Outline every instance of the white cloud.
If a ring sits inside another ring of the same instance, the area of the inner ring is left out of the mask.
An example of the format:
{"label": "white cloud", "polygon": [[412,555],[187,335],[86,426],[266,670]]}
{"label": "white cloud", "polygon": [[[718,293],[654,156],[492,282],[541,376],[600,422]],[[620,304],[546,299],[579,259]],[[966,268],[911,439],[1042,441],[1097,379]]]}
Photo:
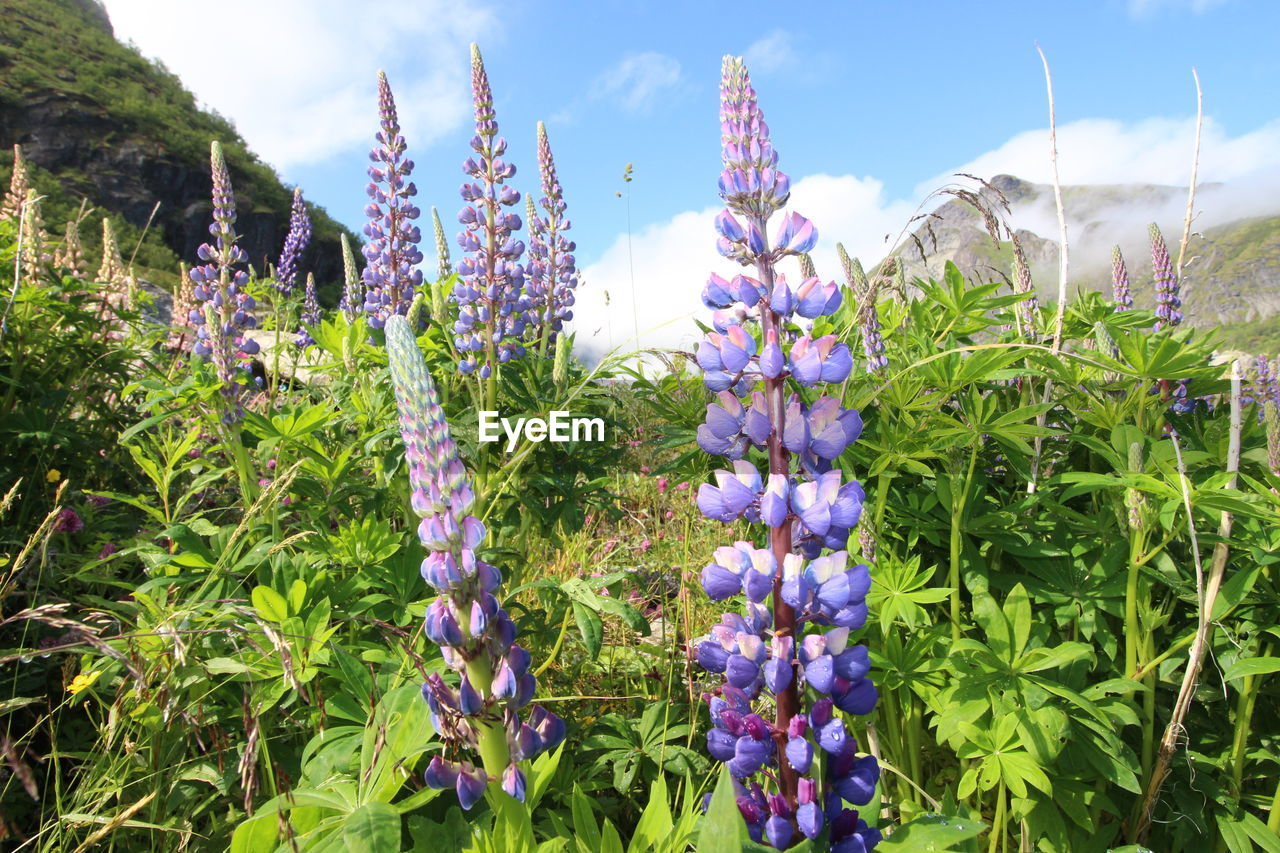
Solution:
{"label": "white cloud", "polygon": [[742,56],[751,72],[770,73],[786,67],[795,62],[797,58],[793,46],[793,37],[784,30],[775,30],[750,45]]}
{"label": "white cloud", "polygon": [[595,100],[611,100],[617,102],[625,111],[642,113],[650,109],[663,92],[677,85],[681,79],[681,64],[672,57],[656,52],[644,52],[624,57],[594,81],[589,97]]}
{"label": "white cloud", "polygon": [[[408,4],[394,0],[365,0],[357,11],[340,0],[229,0],[175,3],[170,0],[104,0],[118,38],[133,41],[145,55],[160,59],[202,102],[233,121],[252,149],[277,168],[315,162],[373,139],[377,121],[376,72],[387,70],[410,148],[419,150],[465,123],[470,112],[469,42],[495,38],[497,18],[483,6],[428,0]],[[234,22],[224,35],[219,35],[218,20]]]}
{"label": "white cloud", "polygon": [[1196,14],[1201,14],[1226,3],[1228,0],[1129,0],[1129,12],[1132,17],[1139,18],[1149,17],[1164,11],[1177,11],[1188,10]]}
{"label": "white cloud", "polygon": [[[574,314],[579,346],[593,359],[618,346],[623,351],[636,350],[635,329],[642,347],[692,347],[698,336],[694,316],[709,322],[710,312],[700,303],[701,288],[711,270],[729,276],[741,270],[715,253],[714,217],[720,207],[685,212],[634,232],[629,253],[627,235],[619,235],[598,261],[585,268]],[[1042,184],[1050,181],[1047,129],[1020,133],[1002,145],[917,186],[910,199],[887,197],[881,182],[871,177],[816,174],[795,181],[789,207],[814,221],[821,239],[812,254],[819,274],[826,279],[842,279],[834,248],[837,240],[868,267],[880,261],[914,215],[921,199],[962,171],[988,178],[1004,173]],[[1195,121],[1156,118],[1130,124],[1090,118],[1058,127],[1061,178],[1064,184],[1147,183],[1180,186],[1189,180]],[[1280,192],[1280,120],[1232,138],[1214,121],[1206,121],[1202,143],[1200,181],[1224,183],[1223,187],[1205,188],[1197,195],[1198,227],[1277,210]],[[1119,226],[1136,228],[1140,237],[1146,222],[1171,220],[1180,227],[1185,195],[1158,209],[1107,209],[1103,214]],[[1017,212],[1016,224],[1056,238],[1056,221],[1050,209],[1028,208]],[[635,314],[632,308],[632,260],[634,264]],[[1086,249],[1073,243],[1073,256],[1078,251]],[[1073,241],[1082,233],[1073,226]],[[1111,239],[1099,251],[1110,249]]]}
{"label": "white cloud", "polygon": [[[687,211],[633,233],[629,253],[627,235],[620,235],[597,262],[585,268],[574,311],[578,345],[594,360],[616,347],[625,352],[642,347],[691,348],[699,336],[694,317],[710,322],[710,311],[701,304],[701,289],[711,271],[730,277],[744,270],[721,257],[715,249],[714,217],[721,207],[712,207],[699,211]],[[794,183],[790,208],[810,218],[818,226],[820,241],[812,254],[820,275],[829,279],[841,278],[834,243],[842,241],[848,251],[870,265],[885,255],[885,234],[895,237],[915,207],[907,201],[885,199],[881,181],[851,176],[812,175]],[[799,276],[795,261],[787,261],[783,268],[791,277]],[[639,347],[634,336],[639,329]]]}
{"label": "white cloud", "polygon": [[[1063,184],[1136,183],[1185,184],[1190,176],[1195,133],[1195,119],[1152,118],[1130,124],[1110,119],[1085,119],[1058,126],[1057,139],[1060,178]],[[1275,121],[1232,139],[1221,126],[1210,118],[1205,120],[1202,134],[1199,181],[1232,181],[1257,171],[1280,166],[1280,121]],[[952,172],[966,172],[986,178],[1003,173],[1040,183],[1051,180],[1048,129],[1021,132],[1002,145],[917,186],[917,192],[926,192],[950,180]]]}

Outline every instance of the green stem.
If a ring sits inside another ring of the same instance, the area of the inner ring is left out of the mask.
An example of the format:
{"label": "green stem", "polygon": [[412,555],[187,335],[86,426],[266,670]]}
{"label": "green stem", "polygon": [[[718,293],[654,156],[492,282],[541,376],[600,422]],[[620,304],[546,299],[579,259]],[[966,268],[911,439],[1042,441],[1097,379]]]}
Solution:
{"label": "green stem", "polygon": [[950,599],[950,616],[952,624],[952,636],[953,642],[960,640],[962,635],[961,624],[961,580],[962,526],[968,493],[976,465],[978,446],[976,442],[971,446],[966,475],[958,491],[954,479],[951,484],[951,499],[952,505],[950,539],[950,557],[949,584],[951,588]]}
{"label": "green stem", "polygon": [[1003,839],[1005,834],[1006,814],[1006,793],[1004,780],[1002,775],[997,791],[996,808],[988,849],[988,853],[996,853],[998,845],[1003,846]]}
{"label": "green stem", "polygon": [[1268,810],[1268,815],[1267,828],[1274,833],[1280,834],[1280,782],[1278,782],[1271,804]]}
{"label": "green stem", "polygon": [[550,667],[557,657],[566,636],[571,621],[572,613],[572,607],[566,608],[566,613],[556,641],[543,664],[534,671],[535,677],[540,676],[544,671]]}
{"label": "green stem", "polygon": [[[491,718],[487,715],[475,719],[472,723],[477,730],[477,745],[485,772],[492,779],[500,779],[510,760],[510,756],[505,731],[499,718]],[[482,698],[488,698],[491,693],[493,675],[490,660],[483,654],[468,662],[466,666],[468,678],[472,686]]]}
{"label": "green stem", "polygon": [[[1248,735],[1261,680],[1259,676],[1250,676],[1245,678],[1238,697],[1231,758],[1232,786],[1237,798],[1242,798],[1242,784]],[[1264,642],[1258,656],[1266,658],[1270,651],[1270,644]]]}

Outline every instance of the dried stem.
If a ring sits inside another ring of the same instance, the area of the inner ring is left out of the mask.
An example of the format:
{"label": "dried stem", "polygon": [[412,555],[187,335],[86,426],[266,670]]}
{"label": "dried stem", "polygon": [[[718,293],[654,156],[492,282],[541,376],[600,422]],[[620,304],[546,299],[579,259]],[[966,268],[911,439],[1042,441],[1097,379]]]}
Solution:
{"label": "dried stem", "polygon": [[[1195,82],[1197,97],[1197,112],[1195,142],[1187,205],[1184,220],[1184,224],[1175,273],[1176,280],[1181,283],[1182,279],[1185,256],[1190,236],[1192,221],[1194,217],[1194,202],[1197,183],[1199,154],[1200,154],[1203,119],[1203,95],[1197,71],[1193,66],[1192,73]],[[1185,302],[1185,287],[1183,297]]]}
{"label": "dried stem", "polygon": [[[1156,760],[1131,836],[1135,843],[1143,843],[1150,831],[1153,813],[1177,746],[1178,737],[1183,731],[1183,722],[1190,706],[1209,645],[1209,636],[1212,625],[1210,618],[1225,572],[1228,555],[1228,543],[1233,523],[1233,514],[1224,510],[1221,515],[1218,534],[1208,578],[1199,609],[1198,628],[1191,648],[1183,681],[1172,714],[1161,741]],[[1231,476],[1226,488],[1235,489],[1239,465],[1242,422],[1241,413],[1241,382],[1239,362],[1232,364],[1230,434],[1226,469]]]}
{"label": "dried stem", "polygon": [[1052,353],[1056,355],[1061,346],[1067,293],[1068,266],[1069,255],[1068,248],[1068,234],[1058,169],[1058,155],[1056,143],[1056,124],[1055,103],[1049,66],[1044,52],[1037,43],[1037,50],[1044,66],[1049,106],[1050,136],[1050,154],[1052,170],[1052,179],[1060,236],[1058,308],[1052,349]]}

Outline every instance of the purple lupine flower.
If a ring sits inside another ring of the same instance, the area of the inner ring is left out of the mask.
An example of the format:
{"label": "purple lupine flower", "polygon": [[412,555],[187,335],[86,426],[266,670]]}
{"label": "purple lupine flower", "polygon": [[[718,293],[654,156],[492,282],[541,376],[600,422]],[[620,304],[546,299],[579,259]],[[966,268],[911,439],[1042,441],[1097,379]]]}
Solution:
{"label": "purple lupine flower", "polygon": [[423,577],[440,594],[427,608],[424,633],[441,648],[446,665],[459,676],[456,689],[439,674],[433,673],[422,688],[434,725],[452,756],[465,749],[479,754],[480,765],[434,757],[425,775],[426,783],[433,788],[454,787],[464,809],[469,809],[491,782],[498,782],[509,795],[523,800],[526,781],[518,763],[558,744],[566,733],[563,721],[536,705],[523,723],[518,713],[532,701],[536,686],[530,653],[515,643],[516,626],[495,595],[502,580],[499,570],[477,558],[476,551],[485,537],[485,526],[470,513],[475,497],[408,319],[392,314],[385,323],[387,349],[415,512],[420,516],[419,537],[428,552],[421,569]]}
{"label": "purple lupine flower", "polygon": [[472,44],[472,84],[476,130],[470,144],[476,156],[467,158],[462,167],[470,179],[459,190],[465,203],[457,216],[464,229],[458,236],[458,244],[467,255],[456,264],[459,279],[452,296],[460,307],[454,328],[457,348],[461,354],[459,370],[466,375],[477,371],[482,378],[490,377],[498,364],[524,355],[523,342],[530,304],[524,292],[525,271],[519,260],[526,246],[513,235],[523,226],[519,214],[503,210],[520,202],[520,193],[504,183],[516,174],[515,166],[502,158],[507,148],[506,139],[499,137],[491,90],[478,45]]}
{"label": "purple lupine flower", "polygon": [[1157,321],[1153,329],[1157,331],[1166,326],[1173,327],[1179,325],[1183,318],[1179,293],[1179,285],[1168,249],[1158,226],[1153,223],[1149,227],[1156,294],[1156,311]]}
{"label": "purple lupine flower", "polygon": [[295,187],[292,204],[289,228],[277,267],[276,289],[286,297],[292,295],[295,288],[301,256],[310,242],[312,231],[311,221],[304,202],[301,187]]}
{"label": "purple lupine flower", "polygon": [[195,298],[205,304],[191,312],[190,321],[198,328],[193,353],[211,360],[222,383],[221,391],[224,403],[221,420],[228,427],[244,417],[240,401],[241,375],[248,379],[247,358],[260,352],[257,342],[243,334],[257,325],[251,312],[255,306],[255,299],[245,292],[249,280],[247,272],[235,269],[235,264],[247,262],[247,254],[235,244],[235,201],[229,175],[220,144],[215,141],[211,145],[213,220],[209,230],[215,242],[200,245],[197,255],[205,264],[195,266],[190,273]]}
{"label": "purple lupine flower", "polygon": [[529,261],[526,268],[526,290],[531,302],[531,315],[536,326],[543,350],[553,345],[565,322],[573,319],[574,292],[578,282],[575,257],[575,243],[562,235],[571,228],[571,221],[564,217],[566,208],[544,123],[538,122],[538,151],[542,193],[540,204],[546,215],[538,216],[530,200],[529,209]]}
{"label": "purple lupine flower", "polygon": [[1117,311],[1125,311],[1132,309],[1132,298],[1127,267],[1119,246],[1117,245],[1112,247],[1112,268],[1113,302]]}
{"label": "purple lupine flower", "polygon": [[295,342],[297,346],[305,348],[314,345],[315,341],[310,332],[308,327],[318,326],[322,318],[321,308],[318,301],[314,276],[309,272],[306,281],[304,298],[301,316],[301,323]]}
{"label": "purple lupine flower", "polygon": [[363,228],[369,240],[363,250],[367,263],[363,276],[366,289],[364,306],[373,328],[382,328],[389,316],[406,314],[423,279],[421,271],[416,268],[424,258],[417,245],[421,238],[421,231],[414,223],[421,211],[411,200],[418,193],[415,184],[407,180],[415,164],[405,156],[407,146],[400,129],[394,98],[385,74],[380,71],[378,78],[380,128],[376,136],[378,144],[371,150],[367,193],[371,200],[364,210],[370,221]]}
{"label": "purple lupine flower", "polygon": [[[715,311],[715,331],[708,333],[695,353],[707,387],[718,394],[697,434],[700,447],[731,460],[733,469],[714,471],[715,483],[700,486],[696,503],[705,516],[727,523],[742,519],[769,527],[767,549],[744,540],[717,550],[701,576],[708,597],[720,601],[746,596],[744,613],[727,613],[695,649],[701,667],[724,676],[726,682],[708,702],[712,725],[706,741],[710,755],[726,764],[735,779],[738,806],[752,838],[783,850],[797,837],[816,838],[828,826],[841,851],[873,848],[880,837],[843,804],[867,805],[880,771],[873,756],[859,755],[854,737],[839,714],[870,714],[877,698],[866,647],[849,643],[851,633],[866,624],[870,573],[866,564],[851,565],[845,545],[862,512],[863,489],[832,465],[863,430],[860,416],[833,397],[819,396],[807,405],[796,388],[843,382],[853,366],[849,349],[833,335],[817,336],[797,324],[835,313],[843,299],[839,287],[809,275],[794,290],[775,267],[783,256],[806,253],[818,239],[814,225],[795,212],[785,215],[770,247],[768,220],[787,201],[789,181],[776,167],[777,159],[742,60],[726,56],[722,84],[723,170],[719,186],[727,207],[715,220],[721,254],[753,268],[751,276],[711,277],[702,291],[704,303]],[[778,714],[771,722],[753,711],[753,702],[767,691]],[[767,476],[747,456],[752,447],[768,451]],[[778,789],[766,794],[766,781]]]}

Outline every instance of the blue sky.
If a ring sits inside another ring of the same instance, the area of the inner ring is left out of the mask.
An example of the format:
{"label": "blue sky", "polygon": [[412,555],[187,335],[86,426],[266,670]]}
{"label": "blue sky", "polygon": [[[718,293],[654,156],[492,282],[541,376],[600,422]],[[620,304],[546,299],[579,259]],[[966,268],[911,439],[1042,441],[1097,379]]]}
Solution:
{"label": "blue sky", "polygon": [[[1200,178],[1253,185],[1280,172],[1280,112],[1272,95],[1280,86],[1280,4],[1259,0],[1099,0],[1095,2],[896,2],[892,3],[560,2],[474,3],[312,0],[105,0],[119,35],[166,63],[202,101],[233,120],[255,150],[335,217],[358,230],[362,223],[365,154],[376,129],[375,74],[384,67],[395,91],[423,206],[438,205],[452,239],[471,124],[467,50],[471,40],[481,45],[519,190],[536,188],[535,126],[546,120],[585,273],[578,332],[590,349],[620,344],[638,327],[647,345],[689,338],[701,283],[718,261],[710,222],[717,206],[719,67],[725,52],[745,55],[784,168],[795,181],[794,208],[814,220],[823,238],[816,253],[820,272],[834,276],[833,247],[837,238],[870,263],[879,259],[925,195],[958,169],[1047,180],[1047,103],[1037,41],[1049,57],[1054,77],[1063,182],[1187,182],[1195,106],[1190,67],[1197,66],[1205,89],[1206,128]],[[236,22],[220,44],[212,20]],[[627,204],[616,192],[629,191],[630,251],[627,245]],[[624,187],[621,174],[633,162],[635,181]],[[1205,210],[1206,219],[1227,218],[1230,210]],[[632,314],[632,268],[638,311]]]}

